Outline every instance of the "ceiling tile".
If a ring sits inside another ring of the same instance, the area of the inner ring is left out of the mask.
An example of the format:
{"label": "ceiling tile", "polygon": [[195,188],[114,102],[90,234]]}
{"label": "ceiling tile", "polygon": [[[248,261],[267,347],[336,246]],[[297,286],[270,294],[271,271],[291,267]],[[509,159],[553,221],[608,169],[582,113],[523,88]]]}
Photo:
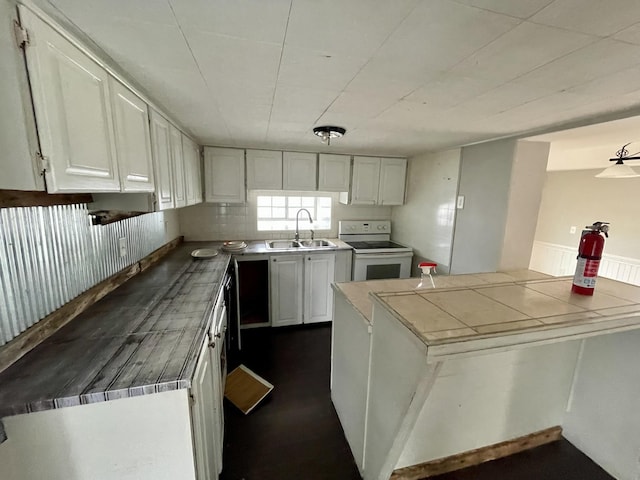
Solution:
{"label": "ceiling tile", "polygon": [[278,76],[279,84],[291,86],[343,90],[346,86],[366,63],[367,58],[360,58],[348,57],[340,54],[330,55],[317,50],[305,49],[286,45],[284,49]]}
{"label": "ceiling tile", "polygon": [[510,0],[454,0],[460,3],[488,10],[494,12],[513,16],[524,19],[529,17],[552,2],[554,0],[520,0],[516,1]]}
{"label": "ceiling tile", "polygon": [[539,89],[514,83],[508,83],[500,86],[474,98],[462,103],[457,107],[448,113],[455,113],[460,116],[468,117],[485,118],[511,109],[548,96],[554,93],[552,90]]}
{"label": "ceiling tile", "polygon": [[429,82],[406,97],[407,101],[422,103],[431,107],[444,108],[452,107],[468,100],[497,86],[500,82],[478,76],[467,76],[463,74],[449,72],[440,75],[434,80]]}
{"label": "ceiling tile", "polygon": [[455,67],[454,72],[469,75],[498,79],[505,82],[574,51],[590,43],[594,43],[599,38],[550,27],[524,22],[515,28],[473,54]]}
{"label": "ceiling tile", "polygon": [[285,45],[315,50],[322,49],[326,54],[360,57],[367,57],[374,53],[388,36],[413,9],[419,0],[396,0],[392,2],[384,0],[325,0],[321,2],[314,0],[295,0],[292,5]]}
{"label": "ceiling tile", "polygon": [[79,25],[90,23],[103,22],[112,23],[119,19],[132,22],[162,24],[176,26],[175,18],[167,0],[148,0],[142,1],[120,0],[98,1],[58,0],[47,0],[53,5],[73,20]]}
{"label": "ceiling tile", "polygon": [[483,46],[496,39],[518,25],[520,20],[444,0],[435,0],[421,3],[393,34],[389,38],[376,54],[374,59],[379,58],[389,62],[391,67],[407,68],[408,72],[420,72],[420,69],[432,72],[446,70],[467,57]]}
{"label": "ceiling tile", "polygon": [[544,24],[595,35],[608,36],[613,34],[640,21],[640,3],[636,0],[621,0],[591,1],[585,4],[584,0],[555,0],[555,1],[530,18],[531,21]]}
{"label": "ceiling tile", "polygon": [[559,91],[581,84],[599,77],[609,75],[637,64],[640,59],[640,47],[608,39],[604,39],[582,48],[518,78],[517,82],[541,88],[554,88]]}
{"label": "ceiling tile", "polygon": [[614,39],[631,43],[638,45],[640,45],[640,23],[637,23],[619,32],[613,36]]}
{"label": "ceiling tile", "polygon": [[188,69],[194,67],[194,62],[187,44],[179,28],[175,25],[139,22],[126,19],[104,18],[104,19],[88,25],[84,27],[84,31],[110,56],[117,62],[125,62],[179,69]]}
{"label": "ceiling tile", "polygon": [[384,95],[373,97],[369,95],[349,92],[343,92],[333,103],[327,112],[331,114],[340,113],[348,113],[357,116],[362,116],[368,118],[375,116],[397,101],[395,97],[384,96]]}
{"label": "ceiling tile", "polygon": [[286,28],[290,4],[290,0],[169,0],[180,25],[188,29],[192,29],[262,42],[282,44]]}

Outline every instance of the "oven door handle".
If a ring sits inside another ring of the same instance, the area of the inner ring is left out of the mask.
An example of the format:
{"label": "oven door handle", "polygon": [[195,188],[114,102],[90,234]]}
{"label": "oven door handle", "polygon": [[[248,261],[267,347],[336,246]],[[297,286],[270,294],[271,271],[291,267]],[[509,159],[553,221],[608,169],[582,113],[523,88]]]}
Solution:
{"label": "oven door handle", "polygon": [[406,258],[414,256],[412,252],[403,252],[401,253],[381,253],[375,254],[371,253],[361,254],[355,254],[356,257],[361,260],[370,260],[402,258]]}

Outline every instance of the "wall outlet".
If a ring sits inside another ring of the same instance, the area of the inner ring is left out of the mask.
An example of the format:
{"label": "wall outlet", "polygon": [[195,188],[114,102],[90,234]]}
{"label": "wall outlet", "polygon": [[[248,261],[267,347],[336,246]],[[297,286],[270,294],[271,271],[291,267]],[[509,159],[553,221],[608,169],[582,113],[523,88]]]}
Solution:
{"label": "wall outlet", "polygon": [[571,235],[572,234],[575,234],[577,230],[577,227],[575,226],[571,226],[569,231]]}
{"label": "wall outlet", "polygon": [[118,244],[120,257],[125,257],[127,254],[127,246],[126,237],[120,237],[118,240]]}

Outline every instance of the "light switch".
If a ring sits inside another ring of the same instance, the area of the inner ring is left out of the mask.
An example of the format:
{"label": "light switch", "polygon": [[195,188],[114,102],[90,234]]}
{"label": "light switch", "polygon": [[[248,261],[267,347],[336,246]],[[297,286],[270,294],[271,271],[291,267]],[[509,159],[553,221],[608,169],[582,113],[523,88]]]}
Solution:
{"label": "light switch", "polygon": [[570,234],[575,234],[577,230],[577,227],[575,226],[571,226],[570,229]]}
{"label": "light switch", "polygon": [[465,198],[464,195],[459,195],[457,198],[457,209],[463,209],[464,207]]}

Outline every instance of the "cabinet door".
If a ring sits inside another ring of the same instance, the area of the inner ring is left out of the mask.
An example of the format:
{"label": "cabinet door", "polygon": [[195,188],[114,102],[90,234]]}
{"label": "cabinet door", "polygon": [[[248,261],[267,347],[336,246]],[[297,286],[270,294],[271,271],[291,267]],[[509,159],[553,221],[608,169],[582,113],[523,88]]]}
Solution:
{"label": "cabinet door", "polygon": [[173,182],[174,204],[175,208],[186,207],[185,174],[182,140],[182,133],[174,126],[170,124],[170,137],[171,159]]}
{"label": "cabinet door", "polygon": [[326,154],[319,154],[318,181],[318,190],[322,191],[348,192],[349,188],[350,177],[351,157],[346,155]]}
{"label": "cabinet door", "polygon": [[303,256],[299,255],[281,255],[279,256],[271,256],[270,261],[271,313],[271,325],[274,327],[288,325],[301,324],[303,311],[302,309],[303,291],[302,285],[303,275]]}
{"label": "cabinet door", "polygon": [[278,151],[252,150],[246,150],[247,168],[247,189],[253,189],[276,190],[282,190],[283,185],[282,176],[282,152]]}
{"label": "cabinet door", "polygon": [[0,189],[45,191],[44,179],[40,174],[42,166],[36,159],[36,153],[39,149],[31,96],[23,53],[17,46],[15,40],[14,22],[18,20],[16,6],[11,2],[0,2],[0,16],[3,20],[0,24],[0,70],[2,77],[2,87],[0,91],[0,103],[2,110],[0,117],[0,145],[2,145],[2,154],[0,158]]}
{"label": "cabinet door", "polygon": [[380,159],[372,157],[361,157],[355,156],[353,166],[352,195],[352,204],[376,205],[378,200],[379,175],[380,171]]}
{"label": "cabinet door", "polygon": [[305,256],[304,269],[305,284],[304,303],[304,323],[311,323],[331,321],[333,317],[333,292],[330,284],[334,281],[335,258],[335,254],[315,254]]}
{"label": "cabinet door", "polygon": [[283,190],[315,191],[317,187],[317,155],[313,153],[305,153],[283,152]]}
{"label": "cabinet door", "polygon": [[378,205],[402,205],[404,202],[405,190],[406,168],[407,163],[406,159],[392,158],[381,158],[379,190]]}
{"label": "cabinet door", "polygon": [[26,8],[20,7],[23,24],[28,30],[32,40],[31,44],[26,50],[27,63],[33,94],[33,100],[42,153],[50,161],[46,173],[48,192],[103,192],[120,190],[108,79],[108,73],[82,52]]}
{"label": "cabinet door", "polygon": [[174,208],[173,181],[171,162],[170,130],[168,121],[152,109],[150,117],[152,151],[154,162],[154,171],[156,187],[156,210],[162,210]]}
{"label": "cabinet door", "polygon": [[148,107],[145,102],[118,81],[110,77],[109,81],[113,114],[114,114],[115,134],[120,181],[123,192],[154,192],[153,161],[151,151]]}
{"label": "cabinet door", "polygon": [[187,205],[193,205],[202,202],[202,182],[201,167],[200,150],[198,145],[194,143],[191,139],[183,135],[182,143],[183,147],[183,153],[185,168],[185,183],[186,201]]}
{"label": "cabinet door", "polygon": [[244,162],[244,150],[228,148],[223,148],[205,147],[205,160],[204,164],[205,178],[205,201],[215,203],[245,203],[245,190],[244,177],[245,173]]}
{"label": "cabinet door", "polygon": [[217,478],[219,469],[217,461],[216,428],[216,418],[217,413],[215,400],[216,388],[213,375],[215,367],[212,363],[207,340],[204,342],[196,368],[191,389],[192,401],[192,426],[197,476],[197,480],[208,480]]}

